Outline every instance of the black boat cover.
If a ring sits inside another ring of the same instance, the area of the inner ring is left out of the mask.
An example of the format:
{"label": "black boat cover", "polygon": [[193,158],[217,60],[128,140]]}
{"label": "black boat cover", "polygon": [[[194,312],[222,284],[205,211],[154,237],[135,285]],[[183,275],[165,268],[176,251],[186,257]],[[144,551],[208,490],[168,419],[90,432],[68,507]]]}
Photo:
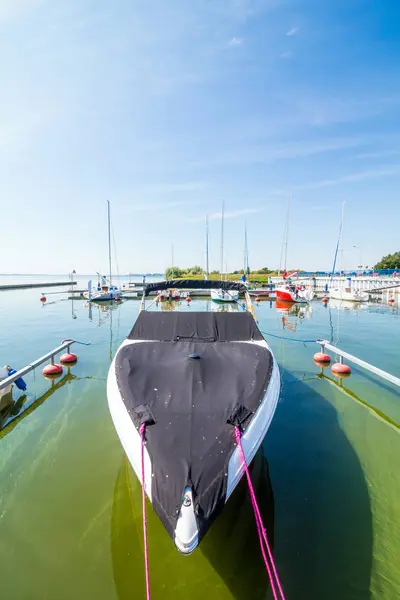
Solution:
{"label": "black boat cover", "polygon": [[148,295],[153,291],[171,289],[177,288],[182,289],[213,289],[234,290],[238,290],[243,293],[246,291],[246,287],[242,282],[238,282],[218,280],[203,280],[181,279],[176,280],[172,280],[157,282],[147,283],[144,289],[145,295]]}
{"label": "black boat cover", "polygon": [[273,365],[272,356],[268,349],[257,344],[243,343],[264,339],[250,313],[169,312],[159,313],[142,311],[139,316],[128,338],[140,342],[123,346],[117,354],[115,363],[117,383],[124,403],[137,429],[146,422],[146,446],[152,462],[152,500],[154,508],[172,538],[186,485],[192,487],[195,512],[201,539],[225,503],[229,460],[235,447],[234,424],[245,429],[263,399],[270,381]]}

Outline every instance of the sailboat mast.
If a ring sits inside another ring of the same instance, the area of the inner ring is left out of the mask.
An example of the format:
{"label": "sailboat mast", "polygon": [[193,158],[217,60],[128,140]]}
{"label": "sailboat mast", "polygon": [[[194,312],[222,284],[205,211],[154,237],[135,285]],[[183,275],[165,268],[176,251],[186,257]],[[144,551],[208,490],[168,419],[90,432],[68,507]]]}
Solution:
{"label": "sailboat mast", "polygon": [[288,205],[287,213],[286,228],[285,240],[284,261],[284,269],[286,272],[287,268],[287,260],[288,240],[289,226],[290,210],[291,198],[289,194]]}
{"label": "sailboat mast", "polygon": [[209,228],[208,213],[206,216],[206,279],[210,278],[209,277]]}
{"label": "sailboat mast", "polygon": [[248,252],[247,233],[247,224],[245,221],[245,227],[244,246],[244,273],[247,275],[249,269],[248,258]]}
{"label": "sailboat mast", "polygon": [[281,251],[279,266],[278,271],[278,277],[280,276],[280,272],[282,268],[282,261],[283,263],[283,269],[286,270],[287,266],[287,257],[288,235],[289,224],[290,206],[290,201],[291,199],[289,194],[287,213],[285,224],[283,237]]}
{"label": "sailboat mast", "polygon": [[221,222],[221,257],[220,255],[221,261],[220,270],[221,280],[222,278],[224,267],[223,263],[224,257],[224,201],[222,201]]}
{"label": "sailboat mast", "polygon": [[110,287],[112,284],[111,261],[111,236],[110,215],[110,203],[108,199],[107,201],[108,222],[108,237],[109,257],[109,273]]}
{"label": "sailboat mast", "polygon": [[345,201],[343,201],[342,204],[341,224],[340,243],[341,263],[341,273],[343,273],[343,255],[344,251],[343,246],[343,238],[344,218],[344,213]]}

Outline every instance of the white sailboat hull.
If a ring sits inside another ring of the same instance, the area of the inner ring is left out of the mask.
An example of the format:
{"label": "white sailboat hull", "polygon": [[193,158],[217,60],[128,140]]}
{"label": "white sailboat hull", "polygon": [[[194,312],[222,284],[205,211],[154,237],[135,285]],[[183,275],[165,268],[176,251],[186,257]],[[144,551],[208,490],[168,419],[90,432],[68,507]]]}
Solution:
{"label": "white sailboat hull", "polygon": [[110,301],[121,298],[121,293],[118,288],[114,288],[110,291],[99,291],[101,292],[96,291],[91,294],[88,292],[84,292],[83,295],[89,302],[95,302]]}
{"label": "white sailboat hull", "polygon": [[288,302],[303,303],[307,303],[311,301],[313,297],[314,293],[311,288],[307,288],[301,289],[297,287],[292,290],[293,286],[285,285],[280,286],[276,287],[276,299],[281,300]]}
{"label": "white sailboat hull", "polygon": [[329,297],[333,299],[345,301],[350,302],[369,302],[369,294],[365,292],[359,291],[348,291],[343,288],[334,288],[329,290]]}

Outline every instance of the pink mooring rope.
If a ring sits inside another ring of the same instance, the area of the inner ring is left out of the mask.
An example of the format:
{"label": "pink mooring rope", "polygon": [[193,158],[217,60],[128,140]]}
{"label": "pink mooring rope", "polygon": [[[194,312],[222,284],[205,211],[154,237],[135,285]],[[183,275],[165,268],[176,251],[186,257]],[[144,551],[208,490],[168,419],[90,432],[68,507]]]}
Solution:
{"label": "pink mooring rope", "polygon": [[149,568],[148,555],[147,532],[146,502],[145,483],[145,472],[144,459],[145,437],[145,424],[140,425],[141,445],[141,461],[142,483],[142,503],[143,525],[144,547],[145,570],[146,584],[146,599],[150,600],[150,591]]}
{"label": "pink mooring rope", "polygon": [[[267,533],[264,525],[262,519],[256,498],[255,492],[252,483],[250,474],[244,453],[241,438],[241,434],[239,428],[235,425],[235,435],[242,461],[245,470],[253,509],[255,517],[261,550],[268,575],[274,600],[279,600],[275,584],[276,583],[282,600],[285,600],[285,598],[271,550],[268,540]],[[265,551],[266,547],[269,559],[268,561]],[[274,580],[273,574],[275,577],[275,583]]]}

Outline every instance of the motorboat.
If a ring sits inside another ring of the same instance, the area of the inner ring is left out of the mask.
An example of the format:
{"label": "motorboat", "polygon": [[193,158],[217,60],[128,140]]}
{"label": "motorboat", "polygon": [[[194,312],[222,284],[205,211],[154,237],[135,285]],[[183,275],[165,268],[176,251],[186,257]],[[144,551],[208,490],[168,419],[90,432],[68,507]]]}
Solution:
{"label": "motorboat", "polygon": [[[257,326],[250,297],[245,287],[240,283],[209,280],[178,280],[146,284],[140,313],[130,333],[118,349],[110,367],[107,382],[107,394],[110,413],[124,450],[155,511],[178,550],[186,555],[193,552],[222,510],[241,479],[245,467],[235,436],[239,429],[246,464],[250,464],[267,433],[277,406],[280,390],[280,377],[278,365],[270,348]],[[245,293],[246,310],[233,312],[159,311],[145,309],[146,297],[154,291],[170,288],[222,290],[234,294]]]}
{"label": "motorboat", "polygon": [[235,290],[229,290],[222,288],[218,289],[211,289],[211,298],[214,302],[221,303],[237,302],[239,298],[239,291]]}

